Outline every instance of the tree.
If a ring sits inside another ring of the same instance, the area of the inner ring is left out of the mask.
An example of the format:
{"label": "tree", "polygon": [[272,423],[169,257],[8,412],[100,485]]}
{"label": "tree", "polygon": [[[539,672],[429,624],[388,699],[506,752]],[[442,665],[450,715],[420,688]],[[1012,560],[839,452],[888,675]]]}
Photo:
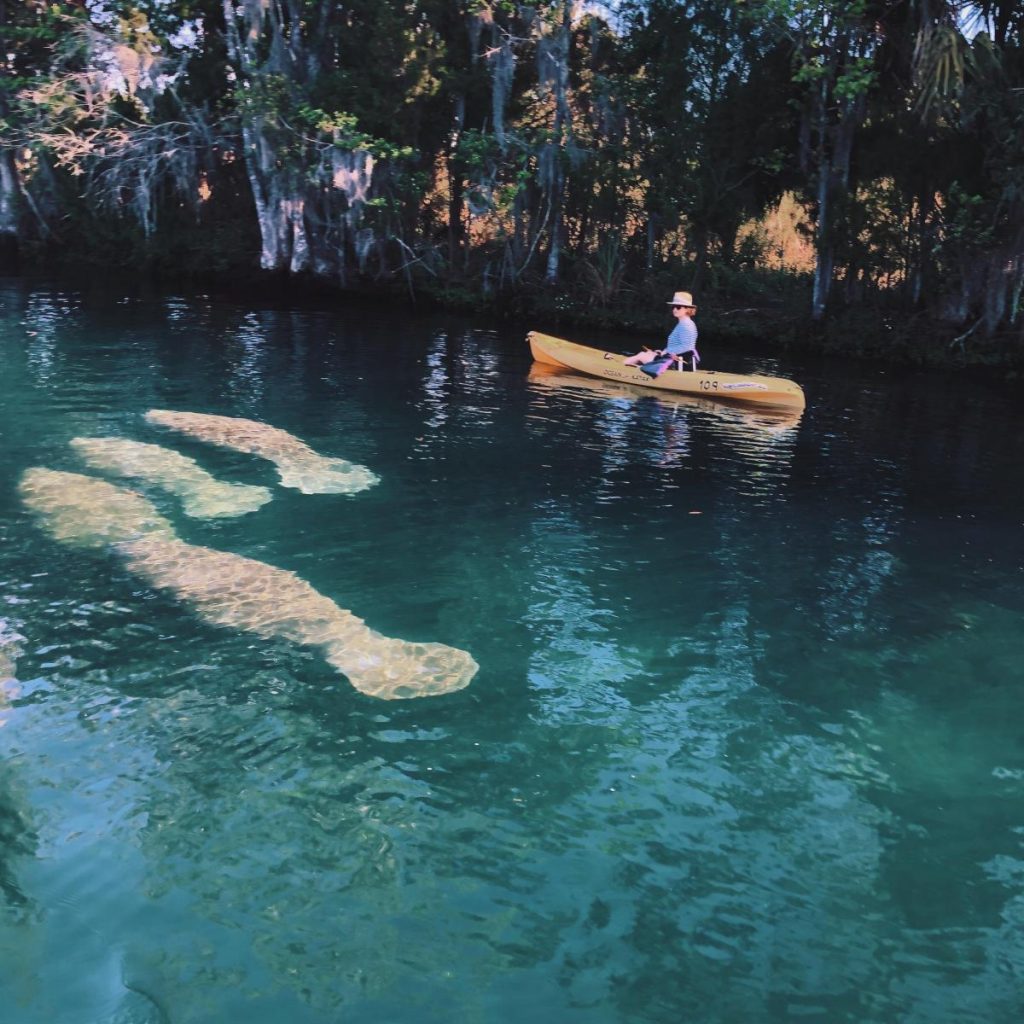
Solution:
{"label": "tree", "polygon": [[814,209],[816,265],[814,275],[811,316],[818,321],[825,315],[833,280],[837,242],[844,236],[854,142],[865,117],[869,92],[877,82],[875,60],[880,39],[877,12],[867,0],[758,0],[756,6],[763,15],[773,20],[779,35],[792,41],[794,81],[803,88],[799,145],[800,166],[808,176],[809,194]]}
{"label": "tree", "polygon": [[47,74],[49,49],[57,43],[65,20],[48,4],[39,2],[16,5],[0,4],[0,98],[0,264],[15,262],[27,228],[26,217],[29,212],[36,214],[37,230],[47,231],[46,220],[35,205],[26,185],[26,176],[31,174],[34,155],[27,144],[31,141],[19,99],[20,93]]}

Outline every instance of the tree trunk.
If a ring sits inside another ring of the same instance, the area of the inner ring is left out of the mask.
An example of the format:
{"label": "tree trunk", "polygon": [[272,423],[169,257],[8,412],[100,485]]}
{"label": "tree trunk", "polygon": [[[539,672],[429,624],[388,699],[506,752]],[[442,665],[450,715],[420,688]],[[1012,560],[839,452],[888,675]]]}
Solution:
{"label": "tree trunk", "polygon": [[836,233],[849,186],[850,167],[855,131],[863,119],[866,109],[866,93],[862,91],[853,96],[836,96],[836,84],[841,71],[860,49],[857,32],[851,37],[844,31],[830,49],[828,72],[822,75],[812,106],[813,128],[817,136],[817,222],[815,232],[816,263],[813,280],[811,316],[814,321],[824,317],[831,289],[834,269]]}
{"label": "tree trunk", "polygon": [[310,247],[305,222],[305,201],[300,197],[295,197],[282,203],[282,209],[288,223],[288,239],[290,251],[290,260],[289,269],[291,273],[296,274],[301,273],[308,269],[310,264]]}
{"label": "tree trunk", "polygon": [[1,148],[0,153],[0,271],[17,269],[20,235],[20,190],[14,158],[14,151],[9,148]]}
{"label": "tree trunk", "polygon": [[261,237],[261,253],[260,264],[263,269],[278,269],[281,265],[279,233],[275,227],[271,201],[268,196],[260,170],[259,150],[261,142],[255,130],[243,117],[243,157],[256,210],[257,219]]}
{"label": "tree trunk", "polygon": [[448,255],[450,267],[454,267],[463,251],[465,243],[464,206],[464,182],[456,167],[455,157],[457,153],[465,118],[465,95],[460,94],[455,97],[455,108],[452,128],[446,160],[448,184]]}
{"label": "tree trunk", "polygon": [[701,227],[693,231],[693,249],[694,255],[692,272],[689,284],[691,292],[700,293],[708,261],[709,239],[707,231]]}
{"label": "tree trunk", "polygon": [[[560,268],[562,225],[562,218],[557,208],[556,209],[550,231],[548,255],[545,278],[546,283],[550,285],[556,284],[559,278]],[[560,197],[556,196],[555,200],[556,206],[560,201]]]}
{"label": "tree trunk", "polygon": [[730,223],[721,227],[717,233],[721,247],[720,258],[723,264],[728,267],[735,266],[737,255],[737,240],[740,224]]}
{"label": "tree trunk", "polygon": [[[310,264],[310,248],[305,225],[305,198],[299,187],[293,187],[290,174],[279,166],[279,157],[270,132],[271,126],[263,110],[240,110],[244,149],[243,156],[254,202],[261,236],[260,268],[273,271],[287,268],[294,273],[304,271]],[[244,9],[235,7],[231,0],[223,0],[229,58],[234,64],[238,82],[259,80],[281,74],[290,67],[292,60],[290,45],[284,38],[280,13],[275,7],[251,0]],[[269,20],[271,31],[269,55],[263,65],[257,64],[264,18]],[[240,15],[246,17],[246,34],[243,40],[236,18]]]}
{"label": "tree trunk", "polygon": [[[250,125],[243,127],[246,165],[254,200],[261,237],[261,269],[274,271],[287,268],[294,274],[308,269],[311,255],[305,222],[305,198],[297,191],[288,191],[286,181],[281,171],[275,166],[273,145],[258,134],[258,130]],[[248,141],[255,138],[254,144]]]}
{"label": "tree trunk", "polygon": [[815,243],[817,258],[813,282],[812,303],[812,320],[820,320],[824,315],[831,290],[835,258],[835,235],[837,223],[837,207],[841,210],[848,191],[854,134],[863,117],[866,101],[863,95],[851,100],[841,102],[836,122],[830,126],[823,122],[821,128],[822,141],[818,172],[818,215],[815,236]]}
{"label": "tree trunk", "polygon": [[[21,226],[21,186],[15,161],[15,152],[13,147],[0,144],[0,269],[16,269],[18,261]],[[0,92],[0,122],[8,118],[9,112],[5,96]],[[0,27],[6,20],[6,14],[0,14]]]}
{"label": "tree trunk", "polygon": [[933,220],[935,209],[935,192],[927,187],[919,199],[918,230],[918,263],[913,280],[912,304],[914,308],[918,308],[931,276],[935,245],[935,227]]}
{"label": "tree trunk", "polygon": [[1024,291],[1024,258],[1016,257],[1013,262],[1013,278],[1011,288],[1009,324],[1014,325],[1018,319],[1021,305],[1022,291]]}
{"label": "tree trunk", "polygon": [[548,193],[548,209],[550,213],[549,247],[545,279],[547,284],[554,285],[559,280],[562,247],[565,232],[564,227],[563,191],[565,178],[562,159],[562,153],[567,132],[571,131],[571,114],[568,97],[569,87],[569,55],[572,2],[565,0],[559,25],[555,31],[554,43],[547,49],[547,56],[554,66],[551,70],[555,107],[551,140],[547,147],[546,160],[542,160],[542,168],[546,167],[546,174],[542,169],[542,185]]}
{"label": "tree trunk", "polygon": [[830,182],[831,176],[831,164],[826,154],[822,154],[818,168],[817,221],[815,231],[815,248],[816,260],[813,278],[812,301],[812,320],[820,320],[824,316],[831,286],[833,263],[832,234],[830,222],[832,214],[830,202],[831,196]]}

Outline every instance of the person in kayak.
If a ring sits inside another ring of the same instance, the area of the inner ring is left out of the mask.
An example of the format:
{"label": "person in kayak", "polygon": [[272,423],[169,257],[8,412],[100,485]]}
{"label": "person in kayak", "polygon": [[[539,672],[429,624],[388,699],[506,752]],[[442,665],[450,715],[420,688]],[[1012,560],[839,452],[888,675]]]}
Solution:
{"label": "person in kayak", "polygon": [[690,292],[677,291],[669,302],[677,322],[668,339],[664,349],[654,350],[647,348],[623,361],[626,366],[638,366],[651,376],[657,376],[675,362],[682,368],[696,369],[700,359],[696,345],[698,333],[693,317],[697,310]]}

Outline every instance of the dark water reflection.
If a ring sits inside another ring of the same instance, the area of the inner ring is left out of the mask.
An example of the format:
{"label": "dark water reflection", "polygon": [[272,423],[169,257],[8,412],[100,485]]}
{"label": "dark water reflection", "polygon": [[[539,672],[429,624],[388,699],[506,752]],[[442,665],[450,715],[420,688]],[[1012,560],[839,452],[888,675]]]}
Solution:
{"label": "dark water reflection", "polygon": [[[0,292],[0,616],[15,635],[0,712],[0,946],[7,966],[0,988],[5,1023],[284,1021],[655,1021],[1018,1021],[1024,1011],[1024,744],[1019,723],[1022,688],[1021,413],[1013,393],[991,380],[707,350],[718,367],[786,374],[804,384],[810,404],[795,420],[532,371],[521,331],[363,309],[287,310],[234,306],[201,297],[104,295],[9,283]],[[387,703],[359,695],[313,651],[216,628],[130,575],[114,556],[62,547],[43,535],[16,501],[15,482],[28,465],[83,472],[68,440],[105,434],[170,445],[221,478],[273,488],[272,502],[240,520],[191,521],[167,494],[146,493],[186,540],[289,568],[387,636],[440,641],[472,652],[482,669],[467,689],[440,699]],[[141,420],[150,407],[250,417],[287,429],[322,453],[370,466],[382,483],[359,495],[304,495],[278,487],[272,467],[251,457],[156,433]]]}

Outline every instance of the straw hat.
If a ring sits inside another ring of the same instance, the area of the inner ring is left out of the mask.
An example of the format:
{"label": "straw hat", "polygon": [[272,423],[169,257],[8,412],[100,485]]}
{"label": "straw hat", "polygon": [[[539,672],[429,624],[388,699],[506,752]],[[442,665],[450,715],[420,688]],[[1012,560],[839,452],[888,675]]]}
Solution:
{"label": "straw hat", "polygon": [[676,291],[673,297],[667,304],[675,306],[683,306],[696,309],[696,305],[694,304],[692,294],[686,291]]}

